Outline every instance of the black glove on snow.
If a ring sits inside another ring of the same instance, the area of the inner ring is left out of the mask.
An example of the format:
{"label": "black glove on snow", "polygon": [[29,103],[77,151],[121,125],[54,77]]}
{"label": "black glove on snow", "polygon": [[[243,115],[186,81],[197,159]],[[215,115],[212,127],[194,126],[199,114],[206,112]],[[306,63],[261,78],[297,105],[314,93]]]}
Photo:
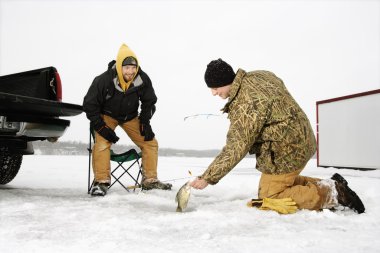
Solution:
{"label": "black glove on snow", "polygon": [[153,139],[155,136],[154,132],[153,132],[150,124],[148,123],[141,123],[140,126],[140,132],[143,137],[144,135],[144,141],[149,141],[153,140]]}
{"label": "black glove on snow", "polygon": [[103,122],[98,122],[98,123],[93,125],[94,130],[100,134],[98,135],[100,135],[107,140],[113,143],[116,143],[119,139],[119,138],[112,129],[111,129]]}

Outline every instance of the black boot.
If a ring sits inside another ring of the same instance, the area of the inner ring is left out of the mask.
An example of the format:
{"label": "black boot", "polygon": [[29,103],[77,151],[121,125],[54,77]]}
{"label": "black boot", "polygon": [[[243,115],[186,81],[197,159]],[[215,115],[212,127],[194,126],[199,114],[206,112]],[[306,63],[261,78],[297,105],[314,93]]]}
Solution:
{"label": "black boot", "polygon": [[101,183],[95,182],[92,188],[91,189],[91,196],[105,196],[107,193],[107,189],[108,191],[109,184],[105,183]]}
{"label": "black boot", "polygon": [[347,182],[340,174],[336,173],[330,178],[334,180],[335,180],[335,184],[338,195],[337,197],[338,199],[338,203],[344,206],[346,206],[360,214],[364,212],[365,208],[362,202],[355,192],[348,187],[348,183]]}
{"label": "black boot", "polygon": [[172,184],[168,183],[164,183],[156,179],[152,180],[144,180],[142,184],[142,189],[145,190],[159,189],[164,190],[171,190]]}

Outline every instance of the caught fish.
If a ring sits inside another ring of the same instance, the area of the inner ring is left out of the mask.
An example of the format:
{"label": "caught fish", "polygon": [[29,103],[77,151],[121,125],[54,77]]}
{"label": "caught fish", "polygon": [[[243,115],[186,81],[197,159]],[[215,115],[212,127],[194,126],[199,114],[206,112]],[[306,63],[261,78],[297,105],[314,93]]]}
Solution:
{"label": "caught fish", "polygon": [[189,181],[183,185],[179,190],[176,195],[176,197],[175,199],[178,204],[176,211],[178,212],[182,212],[187,206],[190,196],[191,190],[190,181]]}

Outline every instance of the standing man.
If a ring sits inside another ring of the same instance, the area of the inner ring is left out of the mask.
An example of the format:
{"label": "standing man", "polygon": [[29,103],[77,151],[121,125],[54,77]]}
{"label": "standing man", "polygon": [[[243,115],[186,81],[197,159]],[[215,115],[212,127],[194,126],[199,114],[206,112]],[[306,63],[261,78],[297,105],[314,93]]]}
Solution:
{"label": "standing man", "polygon": [[[110,171],[110,148],[112,144],[117,142],[119,138],[114,131],[117,126],[120,126],[127,134],[130,138],[142,151],[142,159],[143,175],[142,188],[146,190],[157,189],[170,190],[172,185],[163,183],[157,179],[158,144],[151,126],[150,121],[155,111],[155,104],[157,100],[151,81],[148,75],[142,71],[136,56],[128,46],[124,44],[119,49],[116,61],[111,61],[108,65],[108,70],[95,78],[86,95],[83,102],[83,107],[87,117],[90,121],[91,126],[95,131],[95,143],[93,149],[93,168],[95,177],[94,184],[91,190],[91,196],[104,196],[107,192],[111,180]],[[141,112],[138,111],[141,101]]]}
{"label": "standing man", "polygon": [[365,208],[360,199],[348,186],[346,180],[338,174],[334,174],[332,178],[324,180],[299,175],[316,150],[316,141],[310,124],[306,115],[293,98],[286,88],[282,80],[269,71],[260,71],[246,72],[240,69],[235,73],[230,65],[220,59],[209,63],[205,73],[205,81],[214,96],[218,95],[223,99],[229,99],[222,111],[227,113],[231,123],[227,136],[227,142],[223,149],[203,174],[191,183],[191,186],[197,189],[203,189],[210,184],[214,185],[229,172],[245,157],[247,153],[256,154],[256,169],[262,172],[259,185],[258,194],[260,199],[293,199],[299,209],[317,210],[336,207],[338,204],[349,207],[359,213],[365,212]]}

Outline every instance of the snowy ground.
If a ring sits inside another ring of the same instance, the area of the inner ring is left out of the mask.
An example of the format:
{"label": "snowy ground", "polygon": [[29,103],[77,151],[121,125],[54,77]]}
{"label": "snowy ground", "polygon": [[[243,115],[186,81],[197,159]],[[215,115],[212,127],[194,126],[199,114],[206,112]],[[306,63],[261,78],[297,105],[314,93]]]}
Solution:
{"label": "snowy ground", "polygon": [[[13,182],[5,186],[0,186],[0,252],[177,252],[354,252],[380,252],[380,242],[378,238],[380,231],[380,171],[369,171],[339,170],[362,199],[366,207],[366,213],[359,215],[349,210],[333,212],[329,211],[318,212],[302,210],[292,215],[280,215],[271,211],[262,211],[246,207],[246,203],[251,197],[256,197],[259,174],[254,168],[255,159],[245,159],[217,185],[209,187],[202,191],[193,190],[188,208],[185,213],[176,213],[175,193],[187,179],[173,180],[173,191],[127,192],[118,186],[111,189],[106,197],[91,198],[87,193],[87,156],[25,156],[20,173]],[[159,157],[159,174],[161,180],[188,177],[188,169],[195,175],[200,174],[212,160],[207,158],[175,158]],[[313,159],[302,174],[327,178],[338,170],[333,168],[317,168]]]}

